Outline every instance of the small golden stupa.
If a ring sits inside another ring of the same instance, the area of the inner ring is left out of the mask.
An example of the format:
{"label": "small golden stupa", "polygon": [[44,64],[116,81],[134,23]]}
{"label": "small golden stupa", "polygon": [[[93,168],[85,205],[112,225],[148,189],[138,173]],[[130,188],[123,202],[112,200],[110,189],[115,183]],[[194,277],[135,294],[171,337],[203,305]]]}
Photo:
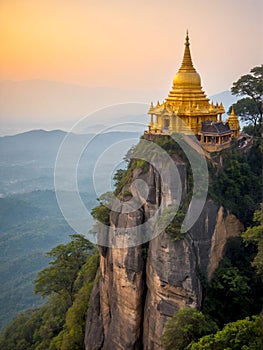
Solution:
{"label": "small golden stupa", "polygon": [[235,138],[239,137],[240,133],[240,127],[238,119],[238,117],[235,113],[233,105],[232,107],[231,114],[229,116],[227,121],[231,130],[233,131],[233,137]]}

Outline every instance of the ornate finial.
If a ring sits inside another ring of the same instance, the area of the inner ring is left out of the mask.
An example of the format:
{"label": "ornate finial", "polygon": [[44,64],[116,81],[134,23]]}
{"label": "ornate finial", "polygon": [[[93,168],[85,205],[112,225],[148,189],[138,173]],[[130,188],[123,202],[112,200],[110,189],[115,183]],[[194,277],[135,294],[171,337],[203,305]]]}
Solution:
{"label": "ornate finial", "polygon": [[189,40],[189,33],[187,28],[186,35],[186,40],[185,45],[188,46],[190,45]]}
{"label": "ornate finial", "polygon": [[232,105],[232,106],[231,114],[229,115],[235,116],[234,105]]}
{"label": "ornate finial", "polygon": [[183,59],[182,64],[179,70],[179,72],[191,72],[196,73],[195,69],[194,69],[191,57],[190,50],[190,45],[188,33],[188,31],[187,29],[185,43],[185,47]]}

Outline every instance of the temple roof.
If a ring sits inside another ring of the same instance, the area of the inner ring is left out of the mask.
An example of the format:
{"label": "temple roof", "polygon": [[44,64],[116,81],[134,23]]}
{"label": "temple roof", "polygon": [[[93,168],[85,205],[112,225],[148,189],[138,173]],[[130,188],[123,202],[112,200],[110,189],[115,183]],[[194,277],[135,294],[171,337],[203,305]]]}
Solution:
{"label": "temple roof", "polygon": [[215,134],[222,134],[231,132],[230,128],[228,124],[228,123],[219,122],[215,122],[211,121],[207,120],[209,121],[202,122],[201,127],[201,131],[202,133]]}

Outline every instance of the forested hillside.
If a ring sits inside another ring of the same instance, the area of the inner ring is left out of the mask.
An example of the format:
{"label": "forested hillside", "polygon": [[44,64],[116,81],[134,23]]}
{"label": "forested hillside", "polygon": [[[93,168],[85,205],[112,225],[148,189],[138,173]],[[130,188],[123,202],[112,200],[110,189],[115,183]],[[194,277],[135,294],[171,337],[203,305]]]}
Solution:
{"label": "forested hillside", "polygon": [[40,305],[43,301],[33,293],[33,281],[38,271],[48,264],[48,260],[45,254],[50,248],[61,242],[67,242],[69,238],[68,235],[73,232],[64,219],[57,205],[55,193],[47,190],[48,191],[38,191],[25,194],[16,195],[4,198],[0,198],[0,230],[1,234],[0,245],[1,252],[0,261],[0,276],[1,280],[0,293],[0,311],[1,309],[0,323],[1,327],[13,318],[18,312],[33,306]]}

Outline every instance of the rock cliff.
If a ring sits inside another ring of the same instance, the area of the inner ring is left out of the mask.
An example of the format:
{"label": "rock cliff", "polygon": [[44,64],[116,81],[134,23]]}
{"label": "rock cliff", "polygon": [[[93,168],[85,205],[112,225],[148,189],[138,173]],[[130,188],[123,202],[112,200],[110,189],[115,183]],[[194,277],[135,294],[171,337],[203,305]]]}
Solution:
{"label": "rock cliff", "polygon": [[[90,307],[88,311],[85,338],[85,350],[102,349],[106,350],[131,349],[163,350],[160,340],[166,321],[178,310],[186,306],[200,308],[202,300],[202,289],[200,281],[200,272],[205,273],[210,279],[221,258],[227,238],[240,234],[242,226],[235,216],[224,212],[223,208],[217,206],[212,200],[207,199],[202,212],[197,221],[181,240],[173,240],[167,232],[162,232],[148,243],[132,247],[120,248],[99,247],[100,253],[100,267],[98,272],[97,281],[93,289]],[[110,216],[111,227],[115,228],[122,227],[123,232],[128,228],[143,224],[159,206],[161,200],[172,203],[177,190],[172,191],[172,178],[169,186],[170,190],[165,190],[159,175],[151,165],[146,173],[136,168],[133,172],[133,179],[143,179],[147,183],[149,190],[147,201],[134,213],[112,212]],[[185,198],[187,191],[187,177],[186,164],[176,159],[176,163],[180,176],[183,190],[182,194]],[[111,237],[105,228],[100,234]],[[122,234],[118,239],[125,239],[125,233]]]}

